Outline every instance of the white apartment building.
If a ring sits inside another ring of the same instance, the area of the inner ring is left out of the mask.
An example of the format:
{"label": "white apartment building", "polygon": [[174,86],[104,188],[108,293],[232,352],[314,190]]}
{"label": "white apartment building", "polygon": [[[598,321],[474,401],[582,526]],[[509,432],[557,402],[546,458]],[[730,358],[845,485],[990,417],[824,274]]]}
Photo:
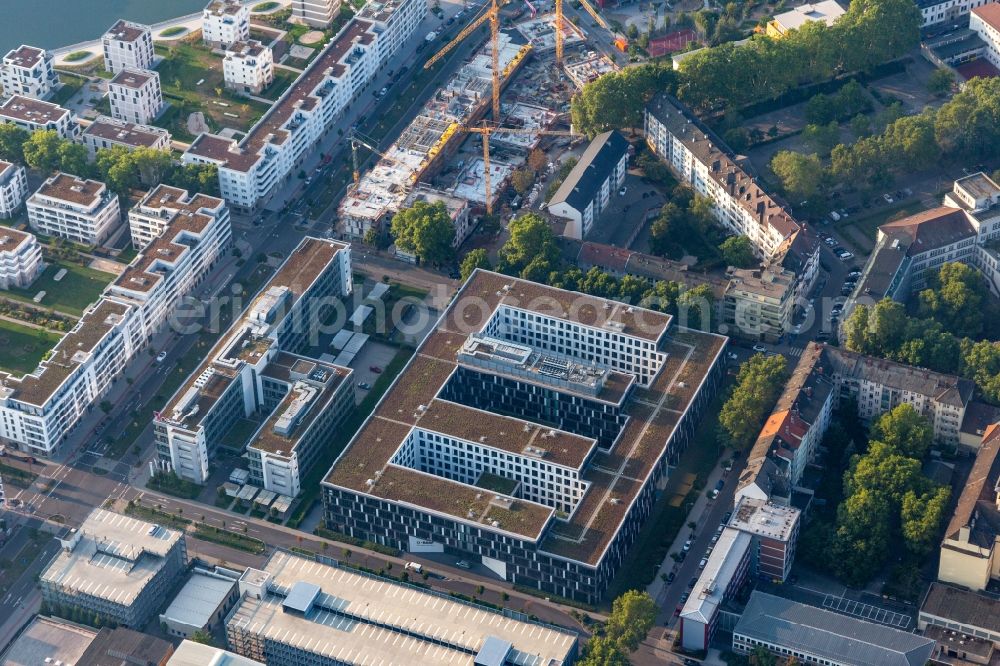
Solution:
{"label": "white apartment building", "polygon": [[581,241],[589,234],[595,222],[609,205],[612,196],[616,196],[624,180],[628,162],[629,144],[618,131],[609,131],[596,136],[551,199],[548,206],[549,213],[568,220],[564,235]]}
{"label": "white apartment building", "polygon": [[766,259],[775,255],[783,242],[800,229],[799,224],[765,192],[752,176],[716,145],[707,131],[680,103],[666,95],[658,95],[647,108],[645,114],[645,132],[647,144],[654,153],[665,161],[682,183],[691,186],[697,193],[715,202],[714,213],[719,222],[734,233],[745,236],[751,241],[759,255]]}
{"label": "white apartment building", "polygon": [[6,290],[12,287],[24,288],[30,285],[44,269],[41,249],[34,235],[13,229],[4,227],[0,232],[0,289]]}
{"label": "white apartment building", "polygon": [[[223,208],[215,217],[202,212],[214,206],[197,204],[210,198],[199,195],[188,198],[187,192],[171,189],[177,198],[188,200],[188,209],[176,203],[177,214],[166,226],[162,237],[147,247],[85,313],[75,327],[58,342],[50,355],[32,372],[20,377],[0,372],[0,437],[31,455],[47,457],[53,454],[79,420],[103,398],[130,361],[142,350],[170,312],[205,276],[211,267],[229,246],[231,234],[228,215]],[[54,180],[74,178],[60,173]]]}
{"label": "white apartment building", "polygon": [[245,211],[254,210],[282,184],[295,175],[303,155],[317,143],[350,104],[358,98],[380,68],[387,64],[405,40],[414,33],[427,11],[427,0],[395,0],[385,3],[367,5],[340,32],[266,115],[240,140],[203,133],[183,156],[185,162],[218,165],[221,193],[230,205]]}
{"label": "white apartment building", "polygon": [[154,419],[154,434],[161,466],[194,483],[205,483],[209,475],[209,461],[223,436],[236,421],[259,411],[269,415],[250,441],[247,451],[252,484],[293,498],[301,489],[301,474],[314,463],[324,443],[353,406],[352,370],[297,355],[305,348],[311,334],[309,324],[324,316],[331,301],[352,293],[349,245],[306,237],[240,318],[236,321]]}
{"label": "white apartment building", "polygon": [[27,97],[16,95],[4,101],[0,106],[0,122],[12,123],[31,133],[38,130],[55,130],[61,138],[74,139],[79,135],[80,129],[78,122],[72,112],[58,105]]}
{"label": "white apartment building", "polygon": [[149,70],[122,69],[109,83],[109,93],[112,115],[116,119],[140,125],[148,124],[158,116],[163,106],[162,91],[158,72]]}
{"label": "white apartment building", "polygon": [[134,69],[145,70],[152,69],[154,58],[154,49],[150,26],[119,19],[103,36],[102,41],[105,69],[112,74],[116,74],[125,69]]}
{"label": "white apartment building", "polygon": [[[132,317],[137,322],[133,329],[138,338],[132,342],[140,347],[158,331],[186,294],[190,293],[228,249],[231,243],[231,230],[229,210],[222,199],[201,194],[192,195],[181,189],[160,185],[146,196],[129,214],[131,228],[153,229],[157,234],[139,247],[142,251],[106,290],[104,294],[132,307]],[[141,217],[145,223],[132,224]]]}
{"label": "white apartment building", "polygon": [[18,211],[23,204],[28,191],[26,169],[22,166],[13,164],[8,162],[0,161],[0,218],[10,218]]}
{"label": "white apartment building", "polygon": [[992,2],[985,5],[973,8],[970,15],[969,28],[979,34],[986,44],[983,54],[986,59],[996,67],[1000,67],[1000,3]]}
{"label": "white apartment building", "polygon": [[327,28],[333,20],[339,13],[341,4],[340,0],[292,0],[292,20],[317,28]]}
{"label": "white apartment building", "polygon": [[274,71],[273,54],[271,48],[256,40],[249,40],[234,43],[226,48],[223,63],[224,79],[227,87],[241,93],[258,94],[270,85],[274,78]]}
{"label": "white apartment building", "polygon": [[101,116],[90,123],[83,132],[82,140],[88,151],[89,159],[94,160],[98,151],[120,146],[130,150],[141,148],[149,148],[161,150],[169,150],[171,135],[167,130],[155,126],[137,124],[105,116]]}
{"label": "white apartment building", "polygon": [[0,78],[5,96],[19,95],[36,99],[46,99],[60,82],[53,68],[53,56],[46,50],[24,45],[6,53],[0,66]]}
{"label": "white apartment building", "polygon": [[61,237],[84,245],[98,245],[108,238],[120,221],[120,212],[118,196],[110,192],[104,183],[91,180],[82,180],[76,176],[60,172],[47,179],[42,185],[27,201],[29,225],[37,232],[44,235]]}
{"label": "white apartment building", "polygon": [[916,0],[917,7],[920,9],[923,21],[921,27],[926,27],[938,23],[949,22],[960,24],[960,19],[976,8],[988,4],[989,0]]}
{"label": "white apartment building", "polygon": [[212,0],[203,11],[202,18],[202,36],[205,43],[215,47],[225,47],[238,42],[248,40],[250,36],[249,6],[244,4],[241,0]]}
{"label": "white apartment building", "polygon": [[223,226],[228,226],[229,211],[222,199],[201,194],[191,195],[185,190],[161,184],[151,191],[136,205],[128,213],[129,226],[133,245],[136,249],[141,251],[152,242],[161,237],[166,228],[188,218],[203,222],[202,217],[219,220]]}
{"label": "white apartment building", "polygon": [[723,302],[723,317],[726,324],[730,326],[729,334],[748,339],[774,342],[792,328],[793,315],[795,307],[795,290],[796,274],[777,265],[763,268],[749,269],[733,269],[727,274],[730,279]]}

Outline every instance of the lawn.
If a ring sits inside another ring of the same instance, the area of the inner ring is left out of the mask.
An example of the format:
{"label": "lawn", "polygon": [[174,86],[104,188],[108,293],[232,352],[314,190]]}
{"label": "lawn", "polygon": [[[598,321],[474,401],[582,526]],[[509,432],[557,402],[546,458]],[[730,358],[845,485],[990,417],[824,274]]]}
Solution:
{"label": "lawn", "polygon": [[[98,300],[105,287],[115,278],[114,274],[103,272],[68,262],[50,261],[50,264],[42,275],[28,289],[12,288],[8,290],[7,296],[34,304],[33,298],[41,291],[46,291],[45,295],[37,305],[46,307],[78,317],[82,315],[85,308]],[[57,283],[53,277],[64,267],[68,272]]]}
{"label": "lawn", "polygon": [[270,86],[259,95],[264,98],[276,101],[291,85],[297,79],[297,74],[284,68],[274,68],[274,80]]}
{"label": "lawn", "polygon": [[203,111],[214,131],[218,127],[227,127],[245,132],[267,111],[268,106],[239,96],[225,88],[221,58],[212,54],[210,50],[198,44],[179,43],[166,46],[159,44],[155,46],[156,53],[164,58],[158,67],[164,96],[169,99],[174,106],[179,108],[180,122],[173,125],[185,123],[188,114],[195,111]]}
{"label": "lawn", "polygon": [[23,374],[35,370],[41,360],[55,345],[61,339],[60,335],[47,331],[24,326],[0,319],[0,369],[17,374]]}
{"label": "lawn", "polygon": [[86,83],[86,79],[78,75],[65,73],[59,73],[60,82],[63,84],[53,96],[50,102],[60,105],[65,105]]}

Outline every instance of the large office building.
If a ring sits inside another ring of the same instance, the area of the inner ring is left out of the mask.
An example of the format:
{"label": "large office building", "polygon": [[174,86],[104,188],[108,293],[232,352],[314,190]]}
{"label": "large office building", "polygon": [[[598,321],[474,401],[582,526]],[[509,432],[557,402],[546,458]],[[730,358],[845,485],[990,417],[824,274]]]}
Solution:
{"label": "large office building", "polygon": [[105,70],[112,74],[116,74],[125,69],[147,70],[152,69],[154,58],[154,50],[151,30],[148,26],[120,19],[103,35],[102,40]]}
{"label": "large office building", "polygon": [[249,40],[233,43],[226,48],[223,63],[223,70],[226,87],[241,93],[257,95],[274,81],[274,71],[273,54],[271,48],[256,40]]}
{"label": "large office building", "polygon": [[577,239],[583,239],[589,234],[594,224],[610,204],[612,197],[616,196],[625,179],[630,145],[618,131],[612,130],[595,137],[549,201],[548,212],[568,221],[563,235]]}
{"label": "large office building", "polygon": [[279,550],[272,555],[263,570],[249,569],[241,580],[242,600],[228,618],[226,630],[227,643],[238,654],[274,666],[350,666],[366,664],[475,664],[481,666],[503,666],[507,664],[535,664],[549,666],[568,666],[577,654],[577,634],[534,622],[520,615],[501,614],[435,592],[344,568]]}
{"label": "large office building", "polygon": [[62,238],[85,245],[101,245],[111,234],[121,221],[118,196],[110,191],[104,183],[60,172],[47,179],[42,185],[27,201],[28,224],[40,234]]}
{"label": "large office building", "polygon": [[[124,370],[128,362],[141,352],[172,310],[201,280],[229,245],[231,235],[228,212],[220,211],[216,218],[194,210],[180,210],[164,227],[161,237],[146,247],[105,291],[102,297],[87,309],[75,327],[61,339],[36,370],[22,376],[0,373],[0,436],[32,456],[50,457],[79,420],[97,404]],[[192,201],[202,201],[209,198],[197,196]]]}
{"label": "large office building", "polygon": [[[241,140],[212,134],[202,134],[182,157],[185,162],[218,165],[221,193],[230,205],[248,211],[257,209],[279,186],[295,176],[302,158],[329,130],[345,109],[357,99],[378,71],[389,63],[404,41],[414,33],[427,11],[426,0],[394,0],[384,3],[368,3],[331,41],[264,117]],[[248,39],[247,35],[228,43]]]}
{"label": "large office building", "polygon": [[748,580],[753,578],[778,583],[785,582],[794,560],[802,513],[796,508],[779,505],[766,500],[745,497],[738,499],[729,524],[721,529],[718,540],[680,613],[681,642],[685,649],[696,651],[707,650],[719,623],[720,615],[727,602],[740,594]]}
{"label": "large office building", "polygon": [[935,646],[935,641],[916,634],[796,602],[781,597],[754,591],[733,631],[733,651],[742,655],[748,655],[761,647],[781,658],[795,658],[801,663],[828,666],[923,666],[928,663]]}
{"label": "large office building", "polygon": [[128,150],[134,150],[140,148],[150,148],[160,150],[170,150],[171,133],[164,129],[147,125],[142,125],[124,121],[105,116],[100,116],[89,124],[83,132],[82,140],[88,151],[89,160],[95,160],[98,151],[120,146]]}
{"label": "large office building", "polygon": [[677,327],[669,315],[479,270],[468,281],[323,481],[327,527],[409,552],[448,552],[480,562],[507,581],[590,603],[600,600],[649,513],[659,486],[688,444],[723,375],[725,338]]}
{"label": "large office building", "polygon": [[41,130],[54,130],[62,139],[75,139],[79,135],[80,127],[73,113],[58,105],[15,94],[0,104],[0,122],[13,124],[29,132],[33,132]]}
{"label": "large office building", "polygon": [[28,190],[26,170],[23,166],[0,160],[0,217],[5,218],[13,217],[23,206]]}
{"label": "large office building", "polygon": [[141,628],[160,606],[187,564],[185,540],[183,533],[98,508],[93,511],[78,529],[65,529],[59,537],[61,548],[41,574],[39,582],[43,599],[51,605],[73,608],[128,627]]}
{"label": "large office building", "polygon": [[148,124],[158,116],[163,106],[163,99],[159,76],[157,72],[150,70],[122,69],[108,84],[111,109],[113,118],[138,125]]}
{"label": "large office building", "polygon": [[40,275],[44,268],[42,257],[41,247],[34,235],[11,228],[3,227],[0,231],[0,289],[6,290],[12,287],[26,288]]}
{"label": "large office building", "polygon": [[47,98],[60,81],[53,68],[53,56],[46,50],[30,46],[23,45],[8,52],[0,65],[0,83],[2,83],[3,94],[8,97],[17,95],[40,100]]}
{"label": "large office building", "polygon": [[292,20],[317,28],[327,28],[340,11],[341,0],[292,0]]}
{"label": "large office building", "polygon": [[257,412],[266,418],[247,446],[251,482],[271,492],[293,497],[301,491],[301,475],[313,464],[335,428],[353,407],[352,370],[299,355],[310,343],[310,338],[334,300],[348,296],[353,289],[349,245],[307,237],[289,256],[284,264],[166,405],[155,417],[154,430],[160,464],[188,481],[206,483],[209,461],[224,435],[236,421]]}
{"label": "large office building", "polygon": [[966,410],[972,399],[974,385],[967,380],[853,352],[846,349],[811,342],[802,354],[794,371],[748,457],[748,463],[740,477],[737,498],[745,496],[788,503],[807,465],[815,459],[819,444],[829,424],[832,411],[844,401],[850,400],[857,405],[858,416],[868,422],[902,404],[909,404],[932,424],[936,441],[949,446],[957,445]]}
{"label": "large office building", "polygon": [[214,47],[226,47],[230,45],[250,38],[250,8],[240,0],[213,0],[204,8],[202,16],[202,38],[205,43]]}

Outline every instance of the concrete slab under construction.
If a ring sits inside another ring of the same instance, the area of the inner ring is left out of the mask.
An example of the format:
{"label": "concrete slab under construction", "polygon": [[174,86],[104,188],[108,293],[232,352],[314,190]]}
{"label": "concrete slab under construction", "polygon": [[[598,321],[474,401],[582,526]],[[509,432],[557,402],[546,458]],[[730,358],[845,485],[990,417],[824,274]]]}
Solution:
{"label": "concrete slab under construction", "polygon": [[580,90],[586,84],[608,73],[619,70],[616,64],[605,55],[592,51],[590,51],[568,59],[564,63],[564,69],[567,75]]}
{"label": "concrete slab under construction", "polygon": [[[545,53],[555,50],[556,33],[555,28],[555,14],[544,14],[517,24],[516,28],[531,44],[537,53]],[[565,17],[562,28],[564,48],[583,42],[583,33]]]}
{"label": "concrete slab under construction", "polygon": [[[399,210],[413,186],[462,138],[461,126],[476,122],[485,113],[490,102],[492,88],[491,47],[487,41],[428,102],[391,148],[385,152],[386,157],[362,177],[358,186],[350,191],[340,204],[339,215],[344,232],[348,237],[361,238],[372,228],[379,228],[385,218]],[[498,58],[504,83],[511,78],[531,50],[531,46],[516,30],[500,31]]]}
{"label": "concrete slab under construction", "polygon": [[[480,204],[486,204],[485,172],[483,159],[479,158],[471,161],[461,172],[451,191],[456,196]],[[514,169],[512,165],[500,162],[491,158],[490,162],[491,190],[491,199],[495,201],[501,189]]]}

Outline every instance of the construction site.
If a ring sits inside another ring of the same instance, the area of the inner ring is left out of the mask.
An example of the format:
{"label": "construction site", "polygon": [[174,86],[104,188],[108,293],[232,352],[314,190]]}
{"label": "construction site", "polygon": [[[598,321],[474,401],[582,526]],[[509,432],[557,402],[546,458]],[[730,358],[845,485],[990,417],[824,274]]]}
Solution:
{"label": "construction site", "polygon": [[[569,128],[570,100],[583,84],[616,68],[608,58],[586,49],[586,34],[563,17],[561,35],[555,31],[559,22],[555,13],[531,16],[501,28],[497,4],[487,8],[436,55],[430,57],[424,67],[429,67],[463,39],[483,39],[474,35],[481,25],[490,22],[490,35],[424,105],[422,109],[391,146],[383,150],[372,139],[356,134],[350,136],[357,166],[359,153],[365,156],[375,153],[380,158],[367,172],[355,167],[355,180],[338,207],[338,230],[348,238],[363,239],[372,230],[381,233],[392,216],[423,191],[466,202],[472,219],[491,212],[508,187],[512,174],[526,163],[532,150],[548,139],[543,148],[568,145],[574,138]],[[468,233],[456,233],[456,243],[460,243]]]}

